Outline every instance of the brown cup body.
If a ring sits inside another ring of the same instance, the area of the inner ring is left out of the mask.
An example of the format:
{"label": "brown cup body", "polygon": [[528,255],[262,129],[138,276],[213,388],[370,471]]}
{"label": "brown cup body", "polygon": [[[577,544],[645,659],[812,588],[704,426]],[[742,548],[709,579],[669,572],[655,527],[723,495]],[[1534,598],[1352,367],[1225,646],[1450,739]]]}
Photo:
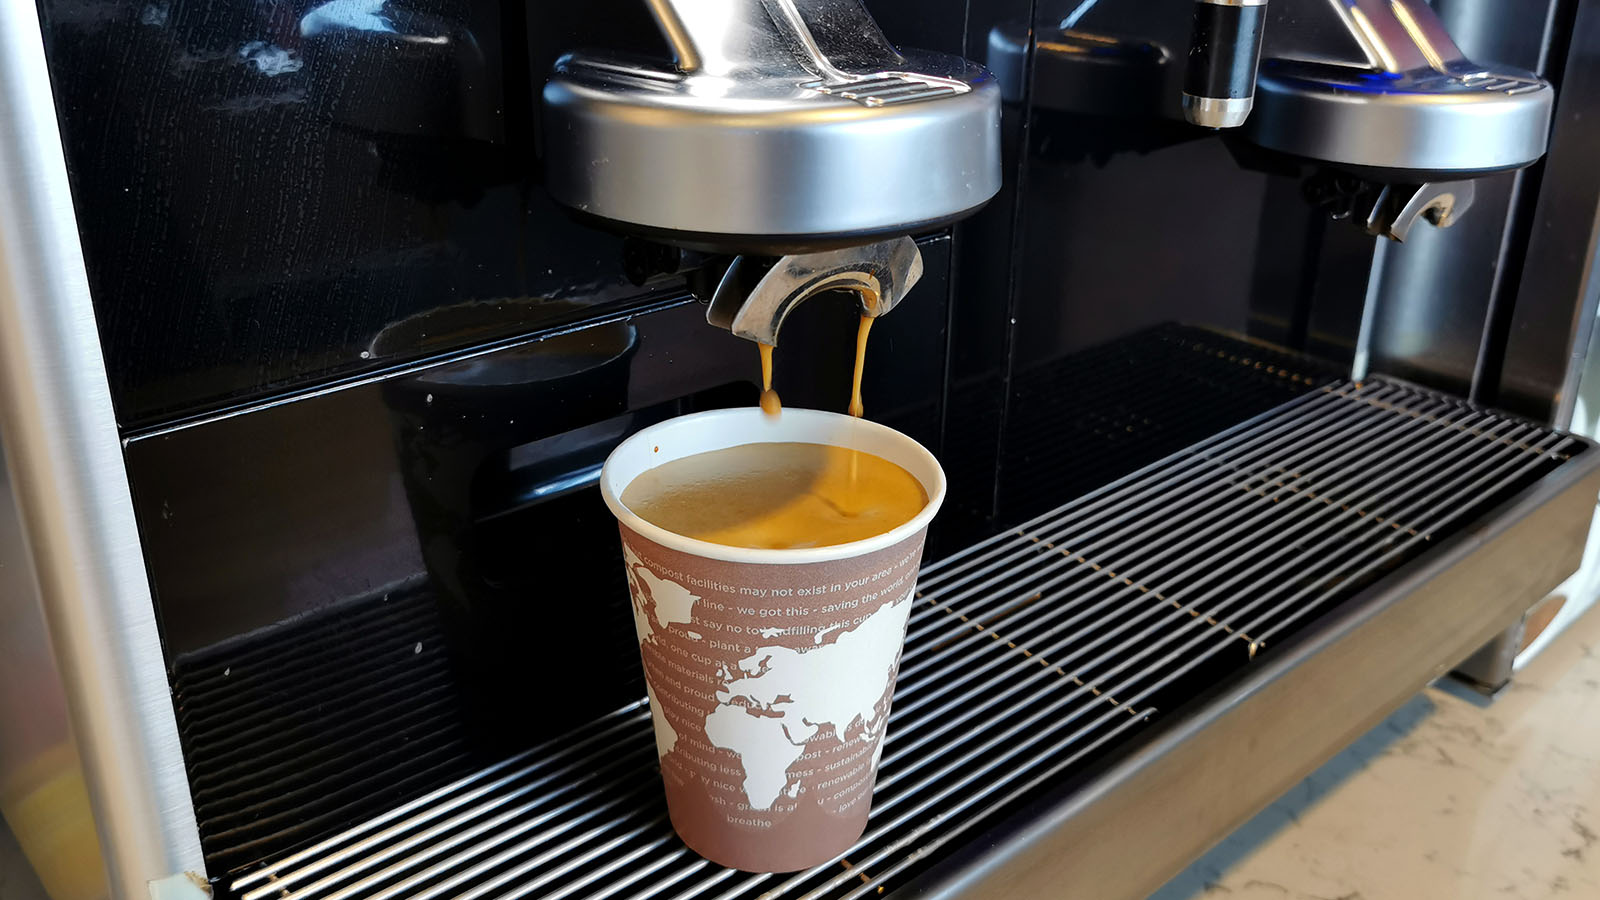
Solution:
{"label": "brown cup body", "polygon": [[710,558],[663,546],[622,525],[621,530],[636,625],[648,686],[667,801],[673,825],[688,846],[715,863],[755,872],[793,871],[824,863],[846,850],[864,831],[927,526],[882,549],[848,558],[793,564],[766,564]]}

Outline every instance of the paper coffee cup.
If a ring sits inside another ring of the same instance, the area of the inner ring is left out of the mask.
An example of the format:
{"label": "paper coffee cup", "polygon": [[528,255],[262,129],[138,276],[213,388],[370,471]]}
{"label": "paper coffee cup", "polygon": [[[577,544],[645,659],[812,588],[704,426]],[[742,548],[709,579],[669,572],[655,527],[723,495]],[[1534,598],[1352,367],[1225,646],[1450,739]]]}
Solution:
{"label": "paper coffee cup", "polygon": [[[791,871],[825,863],[857,841],[865,826],[926,531],[945,495],[945,477],[936,459],[917,442],[885,426],[839,414],[787,408],[775,419],[752,407],[688,415],[647,428],[621,444],[608,458],[601,476],[602,496],[618,520],[670,817],[679,835],[692,849],[716,863],[755,872]],[[780,550],[729,547],[676,535],[641,519],[619,501],[624,490],[640,473],[682,457],[746,444],[775,442],[817,443],[866,451],[900,465],[923,485],[929,503],[912,521],[870,539],[826,547]]]}

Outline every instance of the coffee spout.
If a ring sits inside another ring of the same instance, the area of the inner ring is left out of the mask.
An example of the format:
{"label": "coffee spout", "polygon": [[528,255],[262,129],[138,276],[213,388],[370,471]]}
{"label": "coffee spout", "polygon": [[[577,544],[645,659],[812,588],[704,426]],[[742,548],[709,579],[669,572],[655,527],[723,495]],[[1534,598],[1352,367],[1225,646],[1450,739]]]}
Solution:
{"label": "coffee spout", "polygon": [[819,293],[831,290],[854,291],[859,297],[863,316],[878,317],[892,310],[922,276],[923,266],[917,243],[908,236],[867,245],[814,253],[795,254],[777,258],[746,256],[736,258],[716,287],[707,314],[707,322],[753,342],[775,345],[784,320],[797,305]]}

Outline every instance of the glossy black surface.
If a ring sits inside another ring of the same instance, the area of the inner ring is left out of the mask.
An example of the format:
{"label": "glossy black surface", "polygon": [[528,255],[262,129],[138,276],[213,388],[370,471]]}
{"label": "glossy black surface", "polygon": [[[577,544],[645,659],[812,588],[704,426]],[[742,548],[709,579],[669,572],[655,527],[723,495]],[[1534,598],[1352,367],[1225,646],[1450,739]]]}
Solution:
{"label": "glossy black surface", "polygon": [[[80,225],[119,417],[131,431],[496,339],[525,334],[604,308],[638,303],[643,292],[623,274],[619,237],[571,220],[541,189],[536,89],[559,55],[585,45],[660,53],[665,46],[638,0],[569,4],[428,0],[221,5],[187,0],[90,5],[44,0],[41,12]],[[872,3],[888,33],[908,45],[955,51],[961,44],[962,3],[946,0],[940,4]],[[406,341],[381,340],[384,330],[419,314],[468,304],[489,305],[472,330],[414,330]]]}
{"label": "glossy black surface", "polygon": [[[939,524],[958,539],[984,534],[994,527],[996,477],[1013,331],[1012,325],[1019,259],[1016,240],[1024,203],[1027,172],[1025,150],[1029,120],[1025,103],[1009,100],[1002,105],[1002,188],[985,208],[953,229],[956,254],[946,368],[945,453],[941,458],[949,475],[948,495]],[[967,13],[964,51],[969,59],[987,60],[992,30],[1007,22],[1028,22],[1033,8],[1030,0],[999,0],[993,3],[972,4]]]}
{"label": "glossy black surface", "polygon": [[[1041,508],[1040,495],[1066,499],[1092,487],[1097,479],[1082,475],[1037,492],[1039,429],[1084,427],[1061,423],[1102,414],[1111,422],[1173,399],[1162,379],[1123,381],[1080,361],[1087,350],[1171,321],[1201,325],[1327,356],[1335,369],[1354,355],[1372,239],[1324,226],[1325,216],[1302,199],[1298,176],[1244,166],[1225,138],[1181,122],[1182,65],[1162,66],[1161,105],[1111,114],[1033,103],[1021,128],[1020,204],[1011,239],[1009,314],[998,326],[1008,332],[992,522],[1014,522]],[[1039,4],[1034,21],[1037,32],[1054,40],[1067,25],[1080,42],[1136,41],[1169,48],[1187,46],[1193,4],[1184,0],[1136,4]],[[1072,468],[1073,441],[1065,439],[1044,469]],[[1037,68],[1036,78],[1072,78],[1084,68],[1053,64]],[[1035,83],[1032,91],[1053,98],[1072,96],[1073,86]],[[1149,74],[1132,66],[1126,72],[1128,98]],[[1300,31],[1280,28],[1280,37],[1302,39]],[[966,260],[957,278],[968,284]]]}
{"label": "glossy black surface", "polygon": [[1548,67],[1559,88],[1550,151],[1537,173],[1537,195],[1531,198],[1514,235],[1527,241],[1513,241],[1505,285],[1497,295],[1479,379],[1480,399],[1564,427],[1571,422],[1600,294],[1595,265],[1600,229],[1600,169],[1592,164],[1600,148],[1600,131],[1592,103],[1600,88],[1600,3],[1584,0],[1564,8],[1570,18],[1558,19],[1555,59]]}
{"label": "glossy black surface", "polygon": [[[134,440],[127,451],[135,499],[169,654],[174,657],[342,600],[398,586],[430,571],[444,595],[490,610],[536,589],[554,596],[591,592],[596,573],[618,576],[615,526],[592,487],[567,496],[562,484],[590,472],[627,433],[661,418],[709,407],[755,403],[760,368],[756,346],[705,324],[705,307],[690,299],[671,299],[633,315],[618,316],[461,361]],[[863,386],[868,414],[939,450],[949,285],[950,240],[923,241],[925,276],[902,303],[874,327]],[[852,297],[828,294],[810,302],[787,322],[775,362],[775,385],[788,405],[843,410],[848,403],[857,315]]]}

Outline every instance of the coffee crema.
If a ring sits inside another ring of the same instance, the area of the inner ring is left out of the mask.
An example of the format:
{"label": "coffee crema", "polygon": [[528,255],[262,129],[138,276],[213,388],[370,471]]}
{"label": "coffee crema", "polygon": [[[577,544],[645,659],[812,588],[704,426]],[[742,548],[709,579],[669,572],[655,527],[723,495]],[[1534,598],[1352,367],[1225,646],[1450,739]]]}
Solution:
{"label": "coffee crema", "polygon": [[763,549],[795,549],[843,544],[883,534],[911,520],[927,505],[928,497],[921,483],[903,467],[871,453],[827,445],[806,443],[754,443],[703,453],[672,461],[638,475],[621,494],[621,503],[645,520],[675,534],[728,546]]}

